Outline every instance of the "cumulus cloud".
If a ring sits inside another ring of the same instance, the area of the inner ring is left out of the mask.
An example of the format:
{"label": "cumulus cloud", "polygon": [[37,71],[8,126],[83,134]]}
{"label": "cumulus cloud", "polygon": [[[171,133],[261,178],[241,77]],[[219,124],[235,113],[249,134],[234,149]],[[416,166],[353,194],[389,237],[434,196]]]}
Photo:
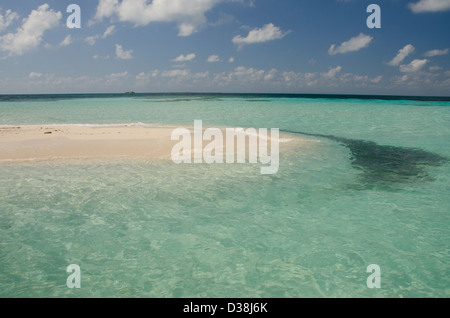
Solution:
{"label": "cumulus cloud", "polygon": [[128,77],[129,75],[128,71],[123,71],[125,72],[117,73],[112,73],[105,76],[106,83],[107,85],[118,84],[120,83]]}
{"label": "cumulus cloud", "polygon": [[230,57],[228,60],[229,63],[233,63],[235,61],[234,57]]}
{"label": "cumulus cloud", "polygon": [[234,76],[242,78],[250,79],[255,80],[261,80],[263,77],[265,72],[264,70],[260,70],[253,68],[249,68],[242,66],[240,66],[235,68],[233,75]]}
{"label": "cumulus cloud", "polygon": [[382,81],[383,77],[384,76],[381,75],[377,76],[372,79],[370,79],[370,82],[374,83],[378,83]]}
{"label": "cumulus cloud", "polygon": [[265,71],[260,69],[250,68],[243,66],[238,66],[231,72],[224,72],[216,74],[214,76],[213,82],[221,86],[236,85],[238,86],[247,85],[251,83],[261,83],[262,79],[264,81]]}
{"label": "cumulus cloud", "polygon": [[96,20],[101,20],[105,17],[111,17],[115,12],[120,1],[116,0],[100,0],[96,10],[95,19]]}
{"label": "cumulus cloud", "polygon": [[104,18],[117,17],[119,21],[132,23],[136,26],[144,26],[154,22],[173,22],[178,24],[179,36],[189,36],[198,30],[198,28],[206,22],[205,13],[211,9],[214,5],[223,0],[155,0],[151,1],[145,0],[100,0],[95,14],[94,21],[100,21]]}
{"label": "cumulus cloud", "polygon": [[112,73],[106,76],[107,79],[114,79],[123,78],[128,76],[128,71],[123,71],[125,72],[117,73]]}
{"label": "cumulus cloud", "polygon": [[150,82],[151,74],[143,72],[140,72],[136,77],[136,85],[139,86],[145,86],[149,84]]}
{"label": "cumulus cloud", "polygon": [[442,68],[438,66],[430,66],[429,69],[429,71],[433,72],[442,70]]}
{"label": "cumulus cloud", "polygon": [[110,57],[109,55],[103,56],[98,55],[94,55],[93,58],[94,59],[109,59]]}
{"label": "cumulus cloud", "polygon": [[250,31],[246,37],[243,37],[239,35],[235,36],[232,40],[233,44],[238,44],[240,48],[244,45],[249,44],[257,43],[261,43],[274,40],[281,39],[286,36],[289,32],[282,31],[280,28],[271,23],[265,25],[261,28],[256,28]]}
{"label": "cumulus cloud", "polygon": [[72,43],[72,39],[71,35],[67,35],[63,41],[58,45],[61,46],[67,46],[71,44]]}
{"label": "cumulus cloud", "polygon": [[179,69],[175,69],[177,70],[171,70],[162,72],[161,75],[161,76],[166,77],[184,77],[189,75],[190,74],[188,70],[184,69],[183,70]]}
{"label": "cumulus cloud", "polygon": [[61,12],[56,12],[50,9],[48,4],[40,5],[37,10],[32,10],[28,17],[23,20],[22,26],[17,29],[15,33],[9,33],[0,37],[0,50],[9,52],[9,55],[21,55],[38,47],[42,40],[44,33],[48,30],[58,25],[62,16]]}
{"label": "cumulus cloud", "polygon": [[398,66],[407,56],[414,52],[415,49],[413,45],[409,44],[407,45],[398,51],[397,55],[389,62],[388,61],[388,65],[394,66]]}
{"label": "cumulus cloud", "polygon": [[212,63],[216,62],[220,62],[219,56],[217,55],[212,55],[207,58],[207,62]]}
{"label": "cumulus cloud", "polygon": [[196,27],[194,24],[188,23],[181,23],[179,26],[179,31],[178,35],[181,36],[188,36],[196,32]]}
{"label": "cumulus cloud", "polygon": [[149,79],[151,75],[148,73],[143,72],[139,73],[136,77],[137,80],[147,80]]}
{"label": "cumulus cloud", "polygon": [[203,72],[196,73],[192,76],[196,79],[204,79],[208,77],[209,76],[209,72],[207,71]]}
{"label": "cumulus cloud", "polygon": [[103,35],[98,34],[93,36],[89,36],[85,38],[85,40],[88,44],[93,45],[94,45],[99,38],[104,39],[113,34],[114,34],[115,30],[115,26],[113,25],[112,25],[108,27],[103,34]]}
{"label": "cumulus cloud", "polygon": [[116,44],[116,58],[120,59],[124,59],[124,60],[128,59],[132,59],[134,57],[132,56],[133,50],[131,50],[125,51],[122,46],[123,45]]}
{"label": "cumulus cloud", "polygon": [[100,37],[104,39],[105,38],[111,35],[115,32],[115,27],[116,26],[112,25],[110,26],[106,29],[104,33],[104,34]]}
{"label": "cumulus cloud", "polygon": [[29,74],[29,77],[30,79],[39,78],[42,76],[42,73],[32,72]]}
{"label": "cumulus cloud", "polygon": [[88,44],[93,45],[97,42],[95,41],[100,37],[96,36],[89,36],[85,38],[85,40]]}
{"label": "cumulus cloud", "polygon": [[273,80],[276,76],[278,71],[276,70],[278,69],[272,68],[270,71],[265,74],[264,79],[264,80],[268,81]]}
{"label": "cumulus cloud", "polygon": [[406,73],[413,73],[418,71],[423,68],[428,61],[427,59],[421,59],[423,60],[416,59],[411,62],[411,63],[403,65],[400,65],[400,71]]}
{"label": "cumulus cloud", "polygon": [[347,41],[343,42],[340,46],[336,47],[335,43],[331,45],[328,51],[329,55],[344,54],[350,52],[357,51],[363,48],[368,47],[373,38],[373,37],[360,33],[358,36],[354,37]]}
{"label": "cumulus cloud", "polygon": [[214,74],[211,81],[215,87],[226,87],[235,91],[245,88],[260,89],[262,88],[272,90],[272,89],[291,90],[296,92],[300,89],[309,88],[326,88],[326,90],[351,87],[356,88],[371,88],[380,87],[384,80],[382,75],[371,77],[365,74],[342,73],[343,69],[341,66],[332,67],[323,73],[313,72],[315,73],[304,73],[293,71],[282,71],[274,68],[267,70],[242,66],[238,66],[233,71]]}
{"label": "cumulus cloud", "polygon": [[182,54],[176,58],[171,61],[176,62],[183,62],[190,61],[196,58],[196,54],[192,53],[189,54],[185,55]]}
{"label": "cumulus cloud", "polygon": [[327,73],[323,73],[321,74],[324,78],[331,79],[335,77],[342,69],[342,67],[340,66],[338,66],[334,68],[330,68],[328,72]]}
{"label": "cumulus cloud", "polygon": [[413,3],[409,3],[408,6],[414,13],[433,12],[439,12],[446,11],[450,10],[450,1],[448,0],[420,0],[419,2]]}
{"label": "cumulus cloud", "polygon": [[18,19],[19,15],[11,10],[6,10],[4,16],[0,11],[0,32],[4,31],[15,19]]}
{"label": "cumulus cloud", "polygon": [[424,56],[429,57],[437,56],[441,55],[445,55],[448,54],[449,50],[447,47],[446,49],[438,50],[438,49],[427,51],[424,55]]}

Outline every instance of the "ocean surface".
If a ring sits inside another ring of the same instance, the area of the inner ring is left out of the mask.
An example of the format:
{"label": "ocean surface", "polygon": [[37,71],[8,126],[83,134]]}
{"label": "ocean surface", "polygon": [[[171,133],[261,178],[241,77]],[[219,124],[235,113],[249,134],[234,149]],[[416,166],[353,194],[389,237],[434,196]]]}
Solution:
{"label": "ocean surface", "polygon": [[[314,145],[306,149],[296,148],[280,153],[280,167],[275,175],[261,175],[256,164],[175,164],[168,159],[82,159],[16,162],[0,165],[0,297],[370,297],[450,297],[450,98],[372,96],[213,94],[112,94],[108,95],[0,95],[0,125],[53,124],[120,124],[193,126],[194,120],[202,120],[204,126],[225,127],[279,128],[281,132],[309,139]],[[65,283],[70,274],[65,271],[70,263],[79,265],[81,272],[81,288],[69,289]],[[367,266],[377,264],[381,269],[380,288],[367,288]]]}

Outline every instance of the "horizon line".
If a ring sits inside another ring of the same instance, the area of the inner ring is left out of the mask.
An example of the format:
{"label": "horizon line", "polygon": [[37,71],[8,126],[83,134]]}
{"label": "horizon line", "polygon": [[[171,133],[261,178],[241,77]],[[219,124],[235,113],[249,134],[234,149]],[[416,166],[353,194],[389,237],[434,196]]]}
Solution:
{"label": "horizon line", "polygon": [[93,96],[94,95],[119,95],[123,96],[146,95],[158,95],[167,94],[180,95],[184,94],[197,95],[246,95],[287,96],[318,97],[322,96],[339,97],[345,97],[349,99],[357,97],[360,97],[364,99],[374,99],[374,97],[381,99],[442,99],[445,101],[450,101],[450,95],[446,96],[428,95],[405,95],[383,94],[361,94],[339,93],[279,93],[281,92],[273,93],[249,92],[192,92],[188,91],[170,92],[139,92],[130,91],[126,92],[109,92],[95,93],[1,93],[0,96],[64,96],[87,95]]}

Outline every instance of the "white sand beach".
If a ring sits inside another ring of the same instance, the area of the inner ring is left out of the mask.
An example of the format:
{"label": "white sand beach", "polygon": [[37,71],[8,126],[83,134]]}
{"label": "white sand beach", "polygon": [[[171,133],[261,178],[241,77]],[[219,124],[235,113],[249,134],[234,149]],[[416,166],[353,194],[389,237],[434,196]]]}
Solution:
{"label": "white sand beach", "polygon": [[[32,125],[0,126],[0,162],[6,162],[20,160],[43,160],[69,158],[129,157],[134,158],[165,158],[170,159],[172,148],[179,141],[171,139],[171,134],[177,126],[150,126],[135,124],[105,125],[58,125]],[[297,136],[285,135],[280,135],[280,150],[285,147],[289,147],[302,145],[306,146],[309,142]],[[192,132],[194,127],[185,127]],[[210,142],[203,142],[203,146]],[[225,128],[221,128],[223,132]]]}

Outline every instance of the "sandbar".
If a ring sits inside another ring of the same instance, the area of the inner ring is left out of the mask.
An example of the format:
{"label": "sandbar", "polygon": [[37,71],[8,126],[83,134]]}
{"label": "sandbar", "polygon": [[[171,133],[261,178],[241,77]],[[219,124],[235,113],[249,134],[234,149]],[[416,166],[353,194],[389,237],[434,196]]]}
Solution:
{"label": "sandbar", "polygon": [[[170,159],[172,148],[179,141],[171,139],[172,131],[181,126],[159,126],[134,124],[100,125],[52,124],[54,125],[16,125],[0,126],[0,163],[25,160],[44,160],[70,158],[128,157],[135,158],[161,158]],[[306,145],[308,141],[296,136],[280,134],[280,150],[285,146]],[[184,127],[192,131],[194,127]]]}

